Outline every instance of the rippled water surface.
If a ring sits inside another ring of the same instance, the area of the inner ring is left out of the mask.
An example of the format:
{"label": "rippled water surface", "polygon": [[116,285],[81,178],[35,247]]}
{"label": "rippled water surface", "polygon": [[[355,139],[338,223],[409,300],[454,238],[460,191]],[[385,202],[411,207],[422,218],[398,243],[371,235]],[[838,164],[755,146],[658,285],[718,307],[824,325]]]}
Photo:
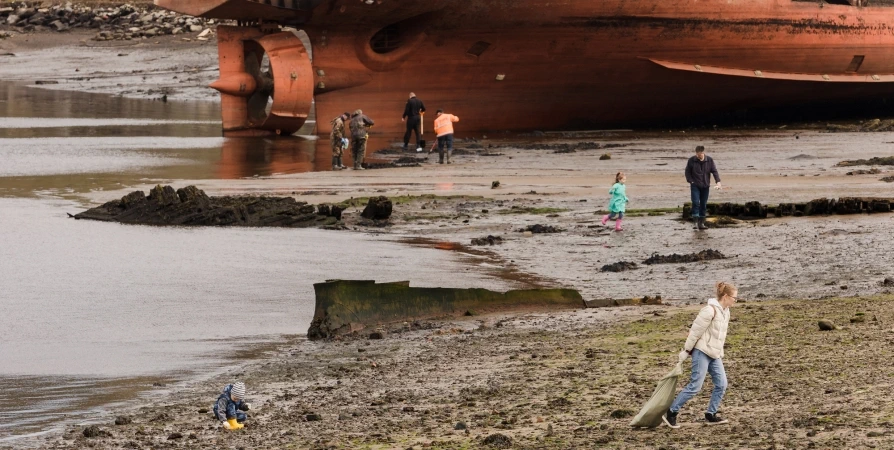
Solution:
{"label": "rippled water surface", "polygon": [[128,401],[152,388],[152,383],[190,379],[218,371],[243,357],[253,358],[291,337],[306,332],[313,312],[313,283],[332,278],[403,280],[412,272],[413,285],[455,287],[500,287],[500,283],[465,270],[450,252],[403,245],[355,233],[321,230],[147,227],[72,220],[67,214],[84,210],[73,198],[78,192],[129,185],[147,178],[230,178],[265,173],[316,170],[316,142],[306,139],[221,139],[217,104],[173,104],[0,85],[0,307],[0,403],[0,441],[20,442],[23,435],[51,430],[61,419],[83,423],[100,418],[112,403]]}

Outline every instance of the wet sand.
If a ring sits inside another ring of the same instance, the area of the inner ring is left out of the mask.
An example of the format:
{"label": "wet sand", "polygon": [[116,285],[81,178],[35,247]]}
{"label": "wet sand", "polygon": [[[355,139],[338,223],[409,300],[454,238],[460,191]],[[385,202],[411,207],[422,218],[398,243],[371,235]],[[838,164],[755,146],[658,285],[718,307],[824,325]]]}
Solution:
{"label": "wet sand", "polygon": [[[890,214],[771,219],[696,232],[673,211],[689,198],[682,170],[695,145],[705,145],[718,165],[725,189],[712,191],[712,201],[776,203],[846,196],[892,196],[884,174],[849,176],[834,164],[841,160],[894,155],[893,133],[825,133],[822,125],[803,125],[796,129],[622,131],[537,137],[465,135],[459,122],[456,137],[477,139],[457,145],[468,150],[448,166],[425,162],[422,167],[358,171],[289,173],[232,180],[182,179],[214,195],[240,193],[290,195],[316,204],[383,194],[397,201],[392,226],[370,229],[357,224],[360,207],[350,208],[345,217],[349,228],[390,240],[435,243],[461,252],[472,238],[498,234],[505,243],[477,249],[491,265],[535,284],[578,288],[587,300],[660,294],[676,306],[500,316],[431,323],[433,329],[392,334],[384,341],[301,343],[260,363],[244,367],[119,413],[134,417],[134,425],[103,425],[112,436],[84,441],[80,426],[42,444],[55,448],[119,448],[244,446],[254,448],[478,448],[487,434],[504,433],[514,441],[513,448],[715,448],[723,444],[749,448],[883,448],[891,428],[886,362],[891,330],[890,297],[864,297],[888,291],[881,281],[891,276]],[[733,423],[719,430],[696,423],[706,397],[694,401],[680,420],[689,424],[680,431],[632,431],[625,425],[650,393],[656,379],[668,370],[695,310],[686,303],[704,301],[717,279],[739,283],[741,297],[750,301],[735,308],[726,364],[732,388],[723,410]],[[235,378],[245,379],[257,409],[253,423],[242,433],[225,433],[204,413],[223,384]],[[600,272],[600,266],[620,261],[641,262],[653,254],[692,253],[707,249],[719,250],[729,258],[705,263],[644,266],[629,272]],[[620,234],[598,224],[616,171],[628,173],[629,216]],[[158,182],[150,178],[121,187],[76,194],[86,203],[101,203]],[[598,157],[607,151],[594,147],[563,154],[531,145],[565,143],[617,144],[609,161]],[[537,223],[565,228],[561,233],[528,237],[514,230]],[[826,316],[849,328],[829,333],[816,332],[816,321]],[[373,135],[370,150],[392,148],[398,137]],[[312,169],[325,169],[325,142],[318,142]],[[859,311],[868,322],[848,325]],[[131,70],[149,70],[144,62],[134,61]],[[458,421],[466,422],[469,432],[453,430]],[[322,415],[322,421],[306,422],[311,413]],[[829,300],[842,294],[856,299]]]}

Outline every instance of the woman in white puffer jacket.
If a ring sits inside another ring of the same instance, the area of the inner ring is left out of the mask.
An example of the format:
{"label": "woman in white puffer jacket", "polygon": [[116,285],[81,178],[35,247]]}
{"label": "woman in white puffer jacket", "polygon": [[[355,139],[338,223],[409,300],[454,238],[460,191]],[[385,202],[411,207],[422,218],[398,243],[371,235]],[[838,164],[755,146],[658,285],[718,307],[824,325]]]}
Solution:
{"label": "woman in white puffer jacket", "polygon": [[709,299],[707,305],[700,310],[692,325],[681,355],[681,362],[687,354],[692,356],[692,369],[690,382],[677,396],[663,417],[664,422],[672,428],[679,428],[676,422],[677,414],[686,402],[700,392],[706,376],[709,372],[714,386],[705,416],[706,424],[723,424],[729,422],[718,415],[719,407],[727,388],[727,380],[722,361],[730,316],[729,307],[737,301],[737,288],[729,283],[721,282],[716,285],[717,297]]}

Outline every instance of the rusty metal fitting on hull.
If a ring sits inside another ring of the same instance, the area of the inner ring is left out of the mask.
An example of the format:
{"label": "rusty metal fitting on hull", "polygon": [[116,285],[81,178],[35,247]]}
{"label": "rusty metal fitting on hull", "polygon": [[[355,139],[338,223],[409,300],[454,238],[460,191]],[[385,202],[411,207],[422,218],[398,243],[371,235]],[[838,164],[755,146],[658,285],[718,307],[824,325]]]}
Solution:
{"label": "rusty metal fitting on hull", "polygon": [[220,64],[220,79],[209,86],[221,92],[222,123],[224,135],[292,134],[303,126],[309,114],[313,99],[313,73],[308,53],[300,39],[292,32],[267,33],[256,27],[218,26],[218,45]]}
{"label": "rusty metal fitting on hull", "polygon": [[257,83],[254,77],[247,73],[238,73],[226,76],[210,84],[210,87],[224,94],[240,97],[248,97],[252,95],[257,88]]}

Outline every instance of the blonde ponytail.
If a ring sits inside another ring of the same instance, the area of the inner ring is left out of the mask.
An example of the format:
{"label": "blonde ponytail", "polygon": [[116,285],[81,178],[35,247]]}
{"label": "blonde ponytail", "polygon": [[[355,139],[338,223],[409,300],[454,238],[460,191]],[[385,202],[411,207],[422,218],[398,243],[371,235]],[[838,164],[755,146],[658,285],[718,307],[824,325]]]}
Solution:
{"label": "blonde ponytail", "polygon": [[716,298],[719,302],[723,297],[724,295],[728,295],[732,296],[738,289],[731,283],[723,282],[718,282],[716,285]]}

